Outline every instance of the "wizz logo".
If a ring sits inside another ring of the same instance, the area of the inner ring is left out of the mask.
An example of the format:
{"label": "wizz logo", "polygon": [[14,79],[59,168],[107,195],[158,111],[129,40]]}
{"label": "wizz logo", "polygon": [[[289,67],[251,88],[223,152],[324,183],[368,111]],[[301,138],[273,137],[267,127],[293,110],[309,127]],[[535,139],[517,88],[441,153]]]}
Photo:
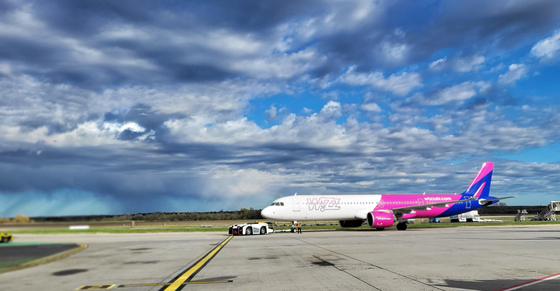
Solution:
{"label": "wizz logo", "polygon": [[309,210],[318,210],[322,212],[326,210],[339,210],[340,208],[340,198],[325,197],[322,197],[318,198],[307,198],[308,206],[309,206]]}

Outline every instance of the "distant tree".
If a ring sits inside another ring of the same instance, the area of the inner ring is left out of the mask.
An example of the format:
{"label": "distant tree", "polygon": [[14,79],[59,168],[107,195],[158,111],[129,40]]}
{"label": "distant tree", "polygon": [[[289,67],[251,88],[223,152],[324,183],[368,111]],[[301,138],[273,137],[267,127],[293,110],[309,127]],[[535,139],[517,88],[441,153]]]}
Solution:
{"label": "distant tree", "polygon": [[28,216],[20,214],[17,214],[13,220],[12,218],[12,222],[17,223],[26,223],[33,222]]}

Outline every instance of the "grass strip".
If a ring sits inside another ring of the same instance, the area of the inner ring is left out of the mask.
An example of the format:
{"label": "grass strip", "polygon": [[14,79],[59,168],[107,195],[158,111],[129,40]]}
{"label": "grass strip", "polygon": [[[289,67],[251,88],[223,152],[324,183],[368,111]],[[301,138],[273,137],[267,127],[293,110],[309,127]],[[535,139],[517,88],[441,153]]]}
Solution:
{"label": "grass strip", "polygon": [[[162,226],[154,227],[137,227],[131,228],[130,226],[124,227],[117,227],[111,226],[109,227],[97,227],[81,230],[70,230],[67,228],[48,228],[18,229],[11,229],[10,232],[14,234],[65,234],[88,233],[156,233],[160,232],[167,233],[196,232],[222,232],[227,233],[228,227],[222,227],[207,228],[195,227]],[[437,223],[429,223],[409,224],[408,228],[428,228],[451,227],[473,226],[477,227],[494,226],[519,226],[542,225],[551,225],[560,224],[560,221],[535,221],[531,222],[493,222]],[[347,228],[342,228],[337,225],[329,225],[325,226],[303,226],[303,230],[324,230],[349,229]],[[356,228],[349,228],[352,229],[357,229],[370,230],[369,226],[363,226]],[[275,227],[274,230],[287,229],[291,229],[287,227]]]}

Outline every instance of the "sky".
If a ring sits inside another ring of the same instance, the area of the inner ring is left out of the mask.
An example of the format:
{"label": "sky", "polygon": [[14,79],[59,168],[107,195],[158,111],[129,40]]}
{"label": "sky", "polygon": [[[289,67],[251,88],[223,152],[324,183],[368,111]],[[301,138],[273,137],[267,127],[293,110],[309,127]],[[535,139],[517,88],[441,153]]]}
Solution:
{"label": "sky", "polygon": [[560,1],[546,1],[382,1],[148,1],[0,0],[0,217],[111,214],[150,212],[216,211],[266,207],[276,198],[295,194],[337,194],[462,193],[485,162],[495,162],[491,193],[495,196],[519,196],[504,202],[510,205],[544,205],[560,197]]}

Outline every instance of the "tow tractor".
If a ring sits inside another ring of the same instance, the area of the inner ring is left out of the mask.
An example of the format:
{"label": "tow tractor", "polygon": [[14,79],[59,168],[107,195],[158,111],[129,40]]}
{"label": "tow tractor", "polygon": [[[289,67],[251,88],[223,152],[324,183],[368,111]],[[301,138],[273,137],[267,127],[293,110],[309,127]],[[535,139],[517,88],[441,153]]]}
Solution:
{"label": "tow tractor", "polygon": [[252,222],[250,223],[238,224],[230,226],[228,232],[231,235],[249,235],[258,234],[263,235],[275,232],[274,231],[271,224],[272,223],[260,222]]}
{"label": "tow tractor", "polygon": [[0,232],[0,242],[5,243],[7,243],[13,240],[13,236],[12,235],[8,233],[4,233]]}

